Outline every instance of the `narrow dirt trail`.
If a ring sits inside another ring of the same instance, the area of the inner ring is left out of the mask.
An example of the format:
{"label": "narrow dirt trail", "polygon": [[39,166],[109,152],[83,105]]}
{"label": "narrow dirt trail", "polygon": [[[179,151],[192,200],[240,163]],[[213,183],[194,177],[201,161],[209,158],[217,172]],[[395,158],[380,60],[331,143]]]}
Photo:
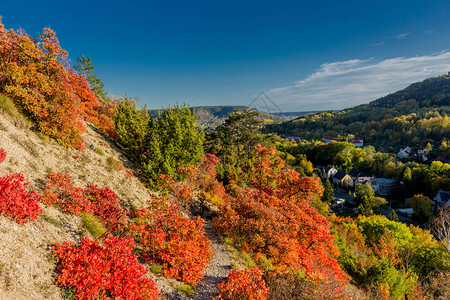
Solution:
{"label": "narrow dirt trail", "polygon": [[165,295],[159,299],[182,300],[208,300],[212,299],[218,295],[217,285],[227,278],[228,274],[231,270],[230,266],[233,261],[230,252],[226,250],[226,245],[223,244],[220,238],[214,234],[211,225],[211,220],[208,218],[204,218],[205,222],[204,225],[205,235],[210,240],[212,248],[214,252],[212,258],[204,272],[204,276],[201,282],[195,288],[196,293],[192,297],[188,297],[174,288],[176,280],[172,279],[168,279],[162,276],[154,276],[154,278],[164,294]]}
{"label": "narrow dirt trail", "polygon": [[211,226],[211,220],[205,220],[204,228],[205,230],[205,234],[211,242],[211,246],[214,251],[213,257],[205,271],[205,275],[203,279],[196,289],[196,294],[190,299],[201,300],[212,299],[218,295],[217,285],[224,280],[225,280],[231,270],[230,265],[233,260],[229,251],[226,250],[226,246],[222,243],[221,239],[213,233]]}

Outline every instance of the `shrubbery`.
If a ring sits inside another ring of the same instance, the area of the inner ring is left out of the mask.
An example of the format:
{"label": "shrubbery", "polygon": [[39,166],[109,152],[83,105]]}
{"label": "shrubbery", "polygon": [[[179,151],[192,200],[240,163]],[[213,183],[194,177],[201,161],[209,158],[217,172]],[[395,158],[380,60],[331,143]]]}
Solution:
{"label": "shrubbery", "polygon": [[25,189],[28,183],[24,183],[24,176],[21,174],[9,174],[5,177],[0,177],[0,215],[7,215],[13,218],[17,223],[21,224],[36,220],[41,211],[38,203],[39,195],[34,191],[30,192]]}
{"label": "shrubbery", "polygon": [[267,299],[267,295],[269,290],[266,286],[265,282],[262,278],[262,273],[259,269],[255,268],[254,269],[240,270],[232,270],[228,275],[227,280],[219,284],[218,288],[219,292],[218,300],[263,300]]}
{"label": "shrubbery", "polygon": [[[36,191],[27,192],[26,188],[29,183],[24,183],[24,178],[23,174],[11,174],[11,173],[4,177],[0,177],[0,215],[6,215],[12,217],[17,223],[21,224],[36,220],[40,213],[41,209],[38,204],[39,196]],[[0,164],[6,159],[6,151],[2,148],[0,148]]]}
{"label": "shrubbery", "polygon": [[84,189],[74,186],[71,182],[71,178],[68,174],[58,173],[47,174],[46,186],[41,201],[45,204],[51,206],[56,205],[60,207],[64,212],[78,215],[81,212],[92,214],[101,219],[109,230],[113,232],[119,231],[123,231],[127,225],[127,213],[121,206],[118,195],[109,188],[100,188],[96,185],[89,185]]}
{"label": "shrubbery", "polygon": [[204,236],[203,219],[199,218],[192,220],[186,217],[181,216],[181,212],[174,206],[156,211],[142,209],[137,212],[137,216],[136,223],[130,226],[130,230],[138,245],[138,252],[146,262],[153,262],[160,263],[163,267],[165,276],[169,277],[174,277],[191,284],[196,284],[203,278],[203,272],[212,256],[212,251],[208,238]]}
{"label": "shrubbery", "polygon": [[22,31],[16,32],[12,30],[7,31],[0,22],[0,92],[10,96],[20,107],[35,123],[39,131],[54,138],[62,145],[72,147],[83,148],[83,139],[81,135],[85,130],[83,118],[93,123],[112,136],[116,136],[111,118],[114,112],[113,103],[98,101],[94,93],[90,90],[85,78],[66,67],[68,53],[61,48],[55,34],[51,29],[45,28],[37,41]]}
{"label": "shrubbery", "polygon": [[85,238],[81,239],[80,245],[64,242],[61,244],[56,244],[54,255],[58,261],[57,269],[59,274],[56,283],[62,287],[74,290],[77,299],[156,299],[159,294],[156,284],[152,279],[144,277],[147,272],[143,266],[139,264],[136,257],[132,254],[132,250],[134,243],[131,238],[123,239],[113,237],[109,237],[103,241],[103,245],[100,245],[98,241]]}

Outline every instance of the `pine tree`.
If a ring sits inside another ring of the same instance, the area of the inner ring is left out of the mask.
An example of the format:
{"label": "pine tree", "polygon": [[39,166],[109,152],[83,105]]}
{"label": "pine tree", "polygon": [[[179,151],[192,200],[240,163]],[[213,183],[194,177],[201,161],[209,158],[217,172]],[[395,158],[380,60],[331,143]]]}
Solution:
{"label": "pine tree", "polygon": [[389,220],[398,222],[399,220],[399,219],[395,211],[396,210],[391,210],[391,211],[388,215],[387,217]]}
{"label": "pine tree", "polygon": [[77,64],[73,67],[78,73],[83,75],[89,83],[91,90],[98,96],[105,100],[107,99],[107,94],[104,90],[104,85],[100,78],[98,78],[94,71],[95,67],[92,63],[91,58],[86,58],[83,54],[81,58],[77,58]]}
{"label": "pine tree", "polygon": [[321,200],[324,202],[329,203],[333,201],[334,199],[334,194],[333,189],[330,182],[328,178],[327,177],[324,183],[324,191]]}

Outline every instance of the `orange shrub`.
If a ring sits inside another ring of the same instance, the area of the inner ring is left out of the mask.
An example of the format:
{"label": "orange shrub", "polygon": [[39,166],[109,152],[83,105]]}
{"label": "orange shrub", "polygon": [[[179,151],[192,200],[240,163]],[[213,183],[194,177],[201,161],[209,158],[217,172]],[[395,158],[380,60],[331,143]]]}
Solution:
{"label": "orange shrub", "polygon": [[220,300],[263,300],[267,299],[267,295],[269,290],[266,286],[265,282],[262,278],[262,273],[259,269],[255,268],[254,269],[240,270],[232,270],[229,274],[227,280],[220,283],[218,287],[219,291],[219,295],[216,299]]}
{"label": "orange shrub", "polygon": [[130,231],[137,242],[138,246],[138,252],[146,262],[153,262],[162,263],[164,270],[164,275],[170,278],[174,277],[191,284],[196,284],[203,278],[203,272],[212,256],[212,251],[208,238],[204,236],[203,219],[199,218],[192,220],[186,217],[181,216],[179,210],[175,207],[171,207],[165,212],[160,211],[154,212],[143,208],[137,212],[138,219],[136,223],[130,226]]}

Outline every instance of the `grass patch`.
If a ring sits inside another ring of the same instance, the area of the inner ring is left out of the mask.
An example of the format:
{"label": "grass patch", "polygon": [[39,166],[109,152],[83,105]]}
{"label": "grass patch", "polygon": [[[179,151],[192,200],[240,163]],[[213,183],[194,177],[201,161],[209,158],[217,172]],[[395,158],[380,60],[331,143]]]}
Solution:
{"label": "grass patch", "polygon": [[149,269],[150,273],[151,271],[152,273],[157,275],[162,274],[163,270],[162,266],[161,265],[157,263],[154,263],[150,265]]}
{"label": "grass patch", "polygon": [[62,228],[63,226],[61,221],[56,219],[51,216],[48,215],[44,213],[41,214],[41,215],[44,220],[49,223],[55,226],[55,227]]}
{"label": "grass patch", "polygon": [[16,116],[20,113],[19,112],[14,103],[12,99],[4,95],[1,95],[0,93],[0,112],[3,113],[7,114],[13,117],[14,116]]}
{"label": "grass patch", "polygon": [[42,141],[44,145],[47,145],[49,143],[50,139],[50,137],[41,132],[37,132],[37,134],[38,138]]}
{"label": "grass patch", "polygon": [[100,155],[104,155],[104,151],[103,150],[99,148],[95,148],[94,151],[96,153]]}
{"label": "grass patch", "polygon": [[76,293],[74,289],[65,288],[63,289],[62,298],[66,300],[71,300],[75,299],[75,297]]}
{"label": "grass patch", "polygon": [[0,113],[7,115],[9,115],[11,119],[15,126],[21,129],[28,129],[32,126],[32,122],[26,118],[26,116],[20,112],[20,111],[15,104],[12,99],[4,95],[0,95]]}
{"label": "grass patch", "polygon": [[188,297],[190,297],[194,295],[195,293],[195,291],[193,287],[189,284],[182,284],[174,288],[183,293]]}
{"label": "grass patch", "polygon": [[252,268],[257,267],[257,265],[253,260],[250,254],[246,252],[242,251],[241,253],[240,251],[240,256],[245,266],[249,267],[247,268]]}
{"label": "grass patch", "polygon": [[235,262],[231,262],[230,267],[232,269],[238,269],[239,267],[239,265]]}
{"label": "grass patch", "polygon": [[89,232],[90,232],[93,237],[97,239],[98,238],[104,234],[105,234],[107,230],[103,223],[97,218],[94,216],[90,214],[83,212],[81,214],[80,212],[81,219],[82,217],[83,227]]}
{"label": "grass patch", "polygon": [[111,156],[109,157],[108,157],[106,161],[108,171],[118,171],[120,167],[120,163],[119,160],[115,159],[115,158]]}

